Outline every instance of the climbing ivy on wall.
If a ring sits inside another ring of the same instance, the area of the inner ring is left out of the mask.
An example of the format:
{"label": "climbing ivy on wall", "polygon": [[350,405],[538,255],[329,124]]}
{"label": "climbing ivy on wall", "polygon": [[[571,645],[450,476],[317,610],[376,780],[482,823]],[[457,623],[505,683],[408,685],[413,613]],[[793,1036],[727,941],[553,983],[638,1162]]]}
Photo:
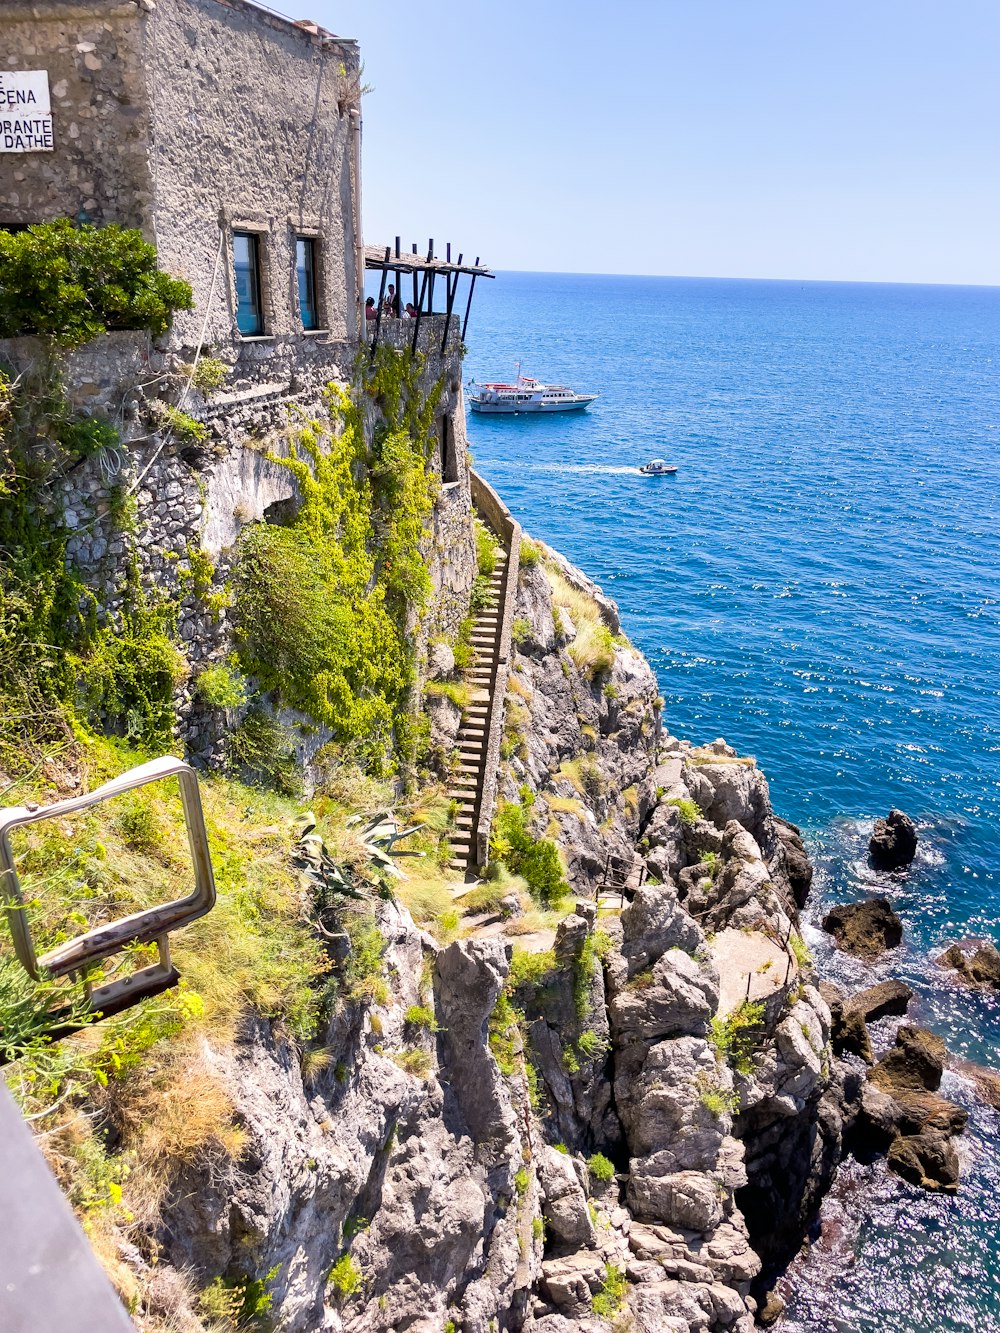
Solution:
{"label": "climbing ivy on wall", "polygon": [[[99,611],[98,600],[66,558],[69,533],[63,523],[52,484],[89,449],[89,443],[102,423],[72,417],[51,364],[45,364],[37,375],[13,381],[0,371],[0,770],[12,777],[26,770],[54,746],[72,744],[82,725],[115,730],[148,747],[170,744],[173,720],[173,691],[187,668],[172,639],[177,600],[146,591],[142,585],[134,551],[127,560],[125,578],[114,614]],[[131,521],[122,505],[118,524],[127,530]],[[79,422],[80,430],[65,433],[66,422]]]}
{"label": "climbing ivy on wall", "polygon": [[411,761],[414,743],[409,700],[415,676],[414,631],[431,593],[430,575],[420,547],[434,502],[436,476],[427,465],[434,442],[432,431],[441,382],[425,395],[420,388],[423,360],[382,347],[371,365],[361,366],[351,394],[330,386],[325,419],[303,422],[289,434],[287,457],[272,455],[272,461],[293,472],[302,503],[288,527],[255,524],[242,534],[235,574],[235,622],[242,667],[278,704],[298,709],[332,730],[335,740],[376,772]]}

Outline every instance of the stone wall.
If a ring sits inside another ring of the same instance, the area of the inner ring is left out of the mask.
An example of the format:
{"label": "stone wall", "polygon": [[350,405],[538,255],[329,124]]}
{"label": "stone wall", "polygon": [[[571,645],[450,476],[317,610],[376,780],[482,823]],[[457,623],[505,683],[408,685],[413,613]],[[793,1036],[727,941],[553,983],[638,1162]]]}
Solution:
{"label": "stone wall", "polygon": [[62,0],[5,0],[0,9],[0,65],[9,70],[47,69],[54,125],[54,151],[0,154],[0,224],[29,223],[85,213],[96,223],[118,222],[150,232],[152,224],[153,184],[149,161],[151,118],[142,53],[141,23],[145,8],[132,0],[66,3]]}
{"label": "stone wall", "polygon": [[[266,455],[286,452],[285,434],[297,418],[320,416],[327,384],[348,387],[355,354],[345,345],[330,348],[338,360],[311,365],[296,378],[250,383],[232,378],[207,398],[192,388],[184,401],[185,410],[209,428],[209,439],[197,445],[171,429],[151,427],[150,410],[185,393],[184,363],[141,332],[106,334],[63,358],[62,373],[68,398],[78,412],[105,417],[118,428],[122,444],[79,462],[52,482],[49,501],[70,531],[66,555],[96,594],[101,609],[113,613],[119,605],[133,552],[144,584],[179,599],[178,636],[191,673],[178,692],[178,741],[193,759],[209,764],[218,758],[226,718],[198,702],[196,684],[198,672],[223,659],[232,647],[230,616],[224,593],[241,531],[250,523],[285,518],[298,499],[292,474]],[[453,636],[466,609],[476,568],[461,383],[460,343],[455,332],[442,357],[443,316],[423,321],[417,351],[425,359],[419,387],[426,393],[441,381],[434,432],[456,449],[455,480],[441,484],[424,547],[435,594],[427,617],[413,628],[419,660],[431,633]],[[49,355],[39,339],[0,340],[0,366],[15,374],[37,374]],[[315,730],[297,756],[304,765],[329,736]],[[389,323],[387,342],[403,348],[404,336]],[[442,451],[431,454],[430,467],[441,477]]]}

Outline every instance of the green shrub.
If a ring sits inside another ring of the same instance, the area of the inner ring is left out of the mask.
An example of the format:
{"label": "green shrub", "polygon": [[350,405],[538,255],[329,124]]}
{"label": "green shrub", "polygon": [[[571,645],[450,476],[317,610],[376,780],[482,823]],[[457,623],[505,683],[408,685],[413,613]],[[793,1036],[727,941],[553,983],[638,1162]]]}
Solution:
{"label": "green shrub", "polygon": [[739,1108],[739,1097],[736,1092],[727,1090],[713,1083],[705,1075],[699,1075],[697,1082],[699,1103],[716,1118],[720,1118],[727,1114],[735,1115]]}
{"label": "green shrub", "polygon": [[89,457],[106,448],[114,448],[121,442],[117,429],[109,422],[92,416],[77,416],[59,424],[57,430],[59,444],[71,455],[77,457]]}
{"label": "green shrub", "polygon": [[220,663],[208,667],[200,673],[196,679],[194,688],[197,695],[207,706],[216,708],[237,709],[247,702],[248,688],[246,680],[241,674],[224,664]]}
{"label": "green shrub", "polygon": [[297,795],[301,790],[301,777],[296,760],[294,744],[289,733],[271,713],[260,707],[252,707],[237,727],[228,734],[226,752],[230,767],[244,774],[247,779],[261,783],[287,795]]}
{"label": "green shrub", "polygon": [[541,559],[541,551],[530,539],[523,537],[520,544],[519,567],[525,570],[530,570],[536,567]]}
{"label": "green shrub", "polygon": [[209,434],[208,426],[184,411],[180,407],[154,399],[150,404],[150,415],[156,428],[166,432],[180,443],[188,445],[200,445],[207,441]]}
{"label": "green shrub", "polygon": [[344,1254],[333,1265],[328,1275],[328,1282],[332,1285],[337,1300],[343,1300],[356,1292],[362,1284],[362,1275],[351,1255]]}
{"label": "green shrub", "polygon": [[517,617],[513,622],[511,630],[511,634],[512,640],[517,647],[523,647],[531,641],[533,631],[530,623],[525,617]]}
{"label": "green shrub", "polygon": [[792,931],[789,937],[788,943],[795,959],[800,973],[811,970],[814,965],[812,955],[803,937],[797,931]]}
{"label": "green shrub", "polygon": [[420,1005],[411,1005],[405,1012],[405,1023],[410,1026],[424,1029],[430,1032],[438,1031],[435,1015],[432,1008]]}
{"label": "green shrub", "polygon": [[524,811],[520,804],[502,801],[493,822],[490,854],[524,879],[532,896],[545,906],[553,904],[569,891],[564,875],[556,844],[548,839],[536,839],[527,831]]}
{"label": "green shrub", "polygon": [[261,1278],[242,1277],[234,1280],[218,1277],[198,1295],[199,1312],[210,1321],[223,1320],[223,1326],[244,1329],[260,1327],[260,1316],[266,1316],[273,1304],[273,1294],[268,1289],[269,1284],[274,1281],[280,1270],[280,1264],[275,1266]]}
{"label": "green shrub", "polygon": [[703,865],[710,877],[714,878],[721,864],[720,858],[717,852],[709,850],[705,850],[700,853],[699,858],[699,864]]}
{"label": "green shrub", "polygon": [[534,1240],[539,1241],[544,1241],[545,1233],[545,1222],[542,1216],[537,1216],[532,1219],[532,1235]]}
{"label": "green shrub", "polygon": [[604,1155],[600,1153],[596,1153],[587,1159],[588,1168],[592,1178],[602,1183],[607,1183],[613,1180],[615,1176],[614,1164]]}
{"label": "green shrub", "polygon": [[752,1061],[765,1011],[764,1003],[745,1001],[725,1018],[714,1017],[710,1024],[709,1041],[719,1059],[728,1061],[734,1070],[744,1076],[749,1075],[752,1069]]}
{"label": "green shrub", "polygon": [[176,620],[176,606],[168,600],[147,595],[134,568],[130,572],[124,601],[116,619],[107,621],[92,638],[85,653],[77,659],[76,697],[79,711],[95,726],[107,725],[150,749],[170,747],[175,714],[172,695],[187,673],[187,664],[173,637]]}
{"label": "green shrub", "polygon": [[230,366],[220,359],[202,355],[194,366],[193,370],[189,367],[184,368],[185,372],[189,375],[193,386],[206,396],[221,386],[230,373]]}
{"label": "green shrub", "polygon": [[582,1033],[577,1042],[577,1046],[582,1055],[590,1060],[599,1059],[607,1052],[608,1046],[607,1041],[597,1033],[591,1030],[587,1030]]}
{"label": "green shrub", "polygon": [[464,711],[468,708],[472,698],[472,688],[466,683],[462,681],[434,681],[426,684],[424,688],[425,695],[429,697],[443,697],[447,698],[458,707]]}
{"label": "green shrub", "polygon": [[174,311],[193,307],[193,295],[189,284],[157,271],[156,249],[138,231],[113,224],[104,227],[76,226],[67,218],[36,225],[19,234],[0,230],[0,337],[35,335],[51,338],[66,347],[77,346],[111,329],[147,329],[156,336],[166,331]]}
{"label": "green shrub", "polygon": [[474,580],[470,594],[469,608],[472,613],[478,613],[490,607],[494,601],[494,595],[490,582],[485,576],[480,574]]}
{"label": "green shrub", "polygon": [[428,1051],[421,1049],[414,1049],[396,1053],[393,1057],[394,1062],[407,1073],[420,1078],[426,1078],[432,1070],[432,1058]]}
{"label": "green shrub", "polygon": [[687,798],[674,797],[667,800],[666,804],[672,805],[678,809],[682,823],[686,825],[693,825],[702,815],[702,811],[693,799]]}
{"label": "green shrub", "polygon": [[[303,502],[290,527],[251,524],[241,536],[234,580],[234,620],[242,666],[262,687],[332,730],[334,738],[377,774],[390,772],[396,758],[411,764],[419,738],[412,725],[408,700],[415,677],[412,624],[425,608],[431,592],[430,575],[421,549],[433,503],[434,474],[427,466],[428,451],[433,447],[433,413],[441,385],[425,397],[419,389],[421,362],[383,347],[353,396],[329,390],[327,419],[304,424],[289,442],[289,457],[272,456],[273,463],[291,470]],[[367,442],[365,399],[377,400],[386,421]]]}
{"label": "green shrub", "polygon": [[531,952],[515,944],[508,976],[508,988],[513,991],[523,986],[539,987],[547,983],[557,966],[556,959],[553,951]]}
{"label": "green shrub", "polygon": [[519,1199],[527,1193],[530,1182],[530,1177],[526,1168],[522,1166],[517,1172],[515,1176],[515,1185]]}
{"label": "green shrub", "polygon": [[624,1306],[628,1285],[625,1272],[614,1265],[608,1264],[601,1289],[593,1298],[593,1313],[601,1318],[612,1319],[621,1312]]}
{"label": "green shrub", "polygon": [[475,525],[475,529],[477,556],[477,565],[479,574],[487,577],[492,576],[496,569],[499,545],[493,536],[481,521],[477,519]]}

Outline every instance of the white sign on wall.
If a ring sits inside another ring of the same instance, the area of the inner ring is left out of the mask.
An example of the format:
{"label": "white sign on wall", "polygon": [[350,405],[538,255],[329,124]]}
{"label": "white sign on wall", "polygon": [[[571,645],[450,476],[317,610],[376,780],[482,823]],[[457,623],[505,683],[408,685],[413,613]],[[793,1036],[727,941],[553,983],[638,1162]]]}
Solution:
{"label": "white sign on wall", "polygon": [[47,71],[0,71],[0,152],[52,151],[54,146],[48,76]]}

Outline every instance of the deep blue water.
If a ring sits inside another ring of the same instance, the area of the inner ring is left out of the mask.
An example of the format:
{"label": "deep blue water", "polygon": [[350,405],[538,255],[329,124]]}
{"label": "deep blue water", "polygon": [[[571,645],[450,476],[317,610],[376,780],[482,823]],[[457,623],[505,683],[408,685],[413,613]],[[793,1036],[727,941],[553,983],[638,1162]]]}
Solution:
{"label": "deep blue water", "polygon": [[[479,379],[510,378],[519,359],[526,373],[601,393],[587,413],[541,418],[469,418],[475,462],[529,529],[586,569],[620,604],[625,631],[653,662],[666,703],[664,722],[674,734],[702,741],[719,735],[756,758],[769,776],[775,809],[804,827],[819,872],[806,932],[826,971],[853,985],[901,974],[919,990],[916,1015],[966,1057],[1000,1068],[1000,1002],[954,989],[932,962],[945,943],[969,935],[1000,939],[1000,289],[551,275],[502,274],[476,291],[465,372]],[[948,1074],[949,1092],[971,1106],[965,1181],[958,1200],[931,1199],[884,1173],[850,1168],[825,1213],[827,1239],[800,1265],[786,1329],[847,1333],[1000,1331],[1000,1174],[997,1115],[977,1104],[964,1080]],[[816,925],[825,905],[877,889],[894,899],[907,929],[905,946],[874,970],[833,955]],[[922,828],[918,864],[904,877],[880,879],[867,869],[864,844],[873,819],[895,804],[910,812]],[[680,466],[676,478],[644,479],[637,465],[658,454]]]}

